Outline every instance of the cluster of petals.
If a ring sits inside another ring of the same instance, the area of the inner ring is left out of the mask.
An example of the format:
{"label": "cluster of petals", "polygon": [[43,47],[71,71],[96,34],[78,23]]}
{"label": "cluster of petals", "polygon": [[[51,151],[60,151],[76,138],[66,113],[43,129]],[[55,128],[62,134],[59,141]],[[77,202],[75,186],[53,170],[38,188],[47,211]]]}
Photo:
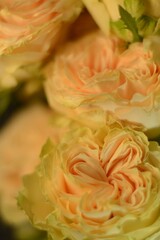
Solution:
{"label": "cluster of petals", "polygon": [[96,32],[96,33],[88,35],[74,42],[67,43],[65,47],[59,51],[57,53],[54,60],[50,63],[46,70],[46,75],[47,79],[46,84],[46,93],[51,106],[64,113],[75,115],[78,113],[88,111],[96,108],[114,112],[118,118],[136,122],[142,124],[149,130],[159,127],[160,111],[159,105],[160,101],[160,67],[154,61],[151,51],[145,47],[144,43],[133,43],[127,48],[124,42],[114,36],[105,37],[101,32]]}
{"label": "cluster of petals", "polygon": [[54,43],[61,28],[64,21],[69,21],[78,15],[81,10],[82,6],[81,1],[77,0],[71,0],[67,1],[63,0],[59,1],[55,0],[30,0],[26,1],[22,0],[19,1],[15,0],[5,0],[0,2],[0,55],[14,51],[12,50],[22,46],[22,49],[18,50],[24,52],[24,45],[29,45],[27,51],[32,50],[35,48],[45,52],[47,52]]}
{"label": "cluster of petals", "polygon": [[[63,0],[59,1],[55,0],[26,0],[28,1],[20,0],[21,1],[13,0],[4,0],[0,2],[0,70],[0,90],[2,90],[16,86],[19,81],[24,81],[24,78],[29,80],[20,73],[25,71],[25,75],[29,75],[28,70],[24,68],[29,65],[38,64],[41,66],[41,62],[46,59],[55,47],[60,37],[61,41],[66,34],[67,24],[72,21],[78,16],[82,9],[82,2],[79,0]],[[38,71],[41,71],[39,67]]]}
{"label": "cluster of petals", "polygon": [[35,226],[44,230],[47,230],[51,238],[61,240],[65,238],[75,240],[94,239],[131,240],[151,240],[153,235],[160,231],[160,219],[159,215],[160,209],[160,158],[159,160],[160,147],[154,142],[149,142],[146,136],[141,132],[117,121],[113,121],[96,130],[82,126],[81,127],[70,130],[58,145],[53,145],[49,140],[42,150],[41,157],[41,163],[34,173],[24,178],[24,189],[19,197],[19,204],[23,207]]}

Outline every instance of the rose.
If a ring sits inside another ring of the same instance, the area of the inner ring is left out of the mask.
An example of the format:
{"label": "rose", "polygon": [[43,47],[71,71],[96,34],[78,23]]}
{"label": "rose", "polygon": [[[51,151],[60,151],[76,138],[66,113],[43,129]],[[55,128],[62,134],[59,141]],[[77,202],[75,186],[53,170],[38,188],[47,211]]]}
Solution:
{"label": "rose", "polygon": [[46,89],[46,92],[50,105],[60,111],[68,113],[74,116],[78,113],[91,110],[96,108],[114,112],[120,119],[125,119],[139,123],[144,125],[149,134],[154,136],[159,133],[160,125],[159,118],[160,120],[160,76],[159,78],[160,70],[159,66],[155,63],[152,57],[152,52],[146,49],[143,43],[132,43],[128,49],[124,49],[122,42],[115,37],[105,37],[100,33],[95,33],[95,34],[87,36],[77,41],[69,43],[65,46],[63,50],[59,51],[55,57],[55,61],[51,62],[46,70],[46,76],[47,80],[45,85]]}
{"label": "rose", "polygon": [[[68,106],[72,108],[79,106],[86,101],[86,102],[95,95],[102,92],[102,87],[106,84],[109,88],[111,82],[104,81],[105,73],[113,74],[110,70],[115,69],[120,52],[122,49],[121,41],[115,37],[109,38],[105,38],[104,35],[97,31],[96,33],[86,36],[74,42],[67,44],[64,49],[60,49],[60,52],[55,55],[55,61],[51,62],[46,69],[46,76],[47,80],[46,85],[46,91],[49,101],[55,108],[57,103],[63,104],[64,106]],[[112,85],[114,82],[112,79]],[[93,95],[91,98],[89,95]],[[102,86],[98,86],[101,84]],[[110,91],[112,90],[113,86]]]}
{"label": "rose", "polygon": [[0,204],[0,214],[3,219],[8,222],[12,224],[19,224],[23,222],[21,221],[27,220],[26,216],[21,212],[17,206],[16,199],[19,190],[21,186],[22,176],[27,173],[31,172],[38,163],[39,159],[39,152],[47,137],[50,136],[50,137],[55,136],[55,132],[51,130],[51,126],[49,123],[49,118],[51,117],[51,113],[49,109],[40,104],[36,104],[25,109],[16,114],[1,130],[0,139]]}
{"label": "rose", "polygon": [[80,12],[82,8],[82,4],[80,0],[71,0],[67,1],[61,0],[62,1],[50,0],[43,1],[39,0],[31,0],[27,1],[21,0],[18,2],[14,0],[12,1],[5,0],[0,2],[0,23],[1,27],[0,32],[0,69],[2,68],[0,76],[0,90],[6,87],[12,87],[16,85],[19,80],[22,81],[23,77],[19,79],[19,75],[17,78],[17,73],[21,72],[21,68],[29,65],[30,64],[41,64],[41,61],[48,57],[50,53],[53,49],[61,36],[61,42],[65,35],[68,22],[73,21],[77,17]]}
{"label": "rose", "polygon": [[[27,66],[30,64],[40,64],[42,60],[44,60],[55,46],[60,36],[63,38],[65,34],[66,22],[71,21],[79,14],[82,8],[81,1],[77,0],[61,1],[52,0],[50,1],[30,0],[26,2],[22,0],[17,3],[16,1],[8,1],[6,0],[0,3],[0,22],[1,26],[0,34],[1,32],[0,41],[0,55],[6,55],[0,57],[0,68],[2,67],[3,71],[0,77],[0,90],[6,87],[12,87],[16,85],[18,80],[23,81],[23,76],[19,78],[19,71],[21,74],[21,67]],[[63,35],[62,32],[62,27],[63,29]]]}
{"label": "rose", "polygon": [[[46,55],[48,50],[53,46],[59,32],[62,26],[64,21],[69,21],[79,14],[82,7],[81,1],[77,0],[72,0],[66,1],[62,0],[57,2],[56,0],[47,1],[33,0],[26,1],[22,0],[18,2],[14,0],[10,1],[4,0],[6,1],[1,2],[0,5],[1,12],[0,13],[1,34],[0,41],[0,51],[1,55],[10,52],[14,49],[19,48],[15,51],[25,51],[26,47],[28,51],[34,51],[38,53],[40,52]],[[24,44],[27,45],[24,48]]]}
{"label": "rose", "polygon": [[51,239],[70,239],[74,240],[95,239],[130,240],[128,239],[143,240],[151,240],[153,236],[160,236],[157,232],[160,231],[160,148],[156,142],[148,142],[147,138],[143,133],[124,124],[114,121],[103,125],[96,130],[81,126],[70,130],[58,145],[53,145],[50,141],[46,143],[41,154],[41,163],[34,173],[24,178],[24,188],[19,197],[19,204],[25,210],[33,224],[39,228],[47,231]]}

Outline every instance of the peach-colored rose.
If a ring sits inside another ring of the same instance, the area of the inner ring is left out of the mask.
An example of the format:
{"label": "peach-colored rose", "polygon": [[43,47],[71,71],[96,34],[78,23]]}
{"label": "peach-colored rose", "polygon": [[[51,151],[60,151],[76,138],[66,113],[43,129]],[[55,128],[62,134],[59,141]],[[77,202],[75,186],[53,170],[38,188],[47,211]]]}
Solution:
{"label": "peach-colored rose", "polygon": [[7,87],[11,87],[16,86],[17,82],[23,80],[23,77],[19,79],[19,75],[17,78],[17,73],[21,72],[21,67],[27,66],[30,64],[34,64],[41,63],[41,61],[48,57],[50,53],[57,43],[60,37],[60,42],[64,38],[67,26],[66,22],[72,21],[77,17],[80,12],[82,8],[82,4],[80,0],[33,0],[28,0],[26,1],[22,0],[18,1],[14,0],[4,0],[0,2],[0,70],[2,67],[2,71],[0,73],[0,90]]}
{"label": "peach-colored rose", "polygon": [[[103,240],[151,240],[153,235],[160,230],[160,148],[156,142],[149,142],[146,136],[141,132],[133,129],[119,122],[114,122],[103,125],[97,130],[91,130],[90,128],[79,126],[79,128],[73,129],[66,135],[58,145],[53,145],[50,141],[45,145],[41,154],[42,159],[40,165],[34,173],[24,178],[24,188],[19,197],[19,203],[24,209],[35,226],[42,229],[47,230],[51,239],[55,239],[60,240],[64,239],[81,240],[89,239],[96,240],[102,239]],[[157,236],[160,237],[160,232]]]}
{"label": "peach-colored rose", "polygon": [[82,4],[80,0],[59,0],[61,1],[53,0],[30,0],[26,1],[22,0],[18,1],[14,0],[5,0],[0,2],[0,26],[1,24],[0,33],[0,54],[9,53],[16,49],[15,52],[22,52],[26,51],[31,52],[36,52],[36,54],[47,55],[47,51],[52,47],[57,39],[57,35],[62,28],[63,22],[72,20],[76,16],[78,15],[82,8]]}
{"label": "peach-colored rose", "polygon": [[26,220],[26,216],[19,209],[17,206],[16,201],[17,194],[21,186],[21,179],[23,175],[33,171],[34,167],[38,164],[39,158],[39,153],[42,146],[48,137],[48,136],[52,137],[54,133],[49,122],[51,117],[51,113],[49,109],[40,104],[36,104],[31,106],[26,109],[22,110],[18,113],[7,123],[1,131],[0,136],[0,213],[1,217],[8,222],[14,224],[18,224],[25,220]]}
{"label": "peach-colored rose", "polygon": [[110,82],[100,80],[105,77],[105,73],[113,74],[111,70],[116,68],[118,57],[122,48],[120,40],[115,37],[109,38],[105,38],[103,34],[99,32],[84,37],[79,40],[70,43],[65,46],[66,47],[60,50],[55,57],[55,61],[51,62],[46,70],[46,78],[47,76],[46,88],[49,99],[54,106],[54,101],[61,103],[66,106],[75,107],[79,106],[82,102],[88,100],[90,97],[90,95],[97,95],[102,92],[102,88],[98,85],[103,84],[108,86],[108,92],[115,88],[110,83],[114,83],[112,79]]}
{"label": "peach-colored rose", "polygon": [[68,44],[61,50],[57,54],[54,61],[50,63],[46,71],[46,91],[50,105],[63,112],[67,112],[71,115],[97,108],[113,112],[121,119],[125,119],[145,125],[143,126],[154,135],[153,129],[160,129],[160,67],[154,61],[152,57],[152,52],[146,49],[142,43],[131,44],[128,49],[124,49],[122,42],[114,37],[105,38],[102,34],[97,32],[97,33],[90,35],[79,40]]}

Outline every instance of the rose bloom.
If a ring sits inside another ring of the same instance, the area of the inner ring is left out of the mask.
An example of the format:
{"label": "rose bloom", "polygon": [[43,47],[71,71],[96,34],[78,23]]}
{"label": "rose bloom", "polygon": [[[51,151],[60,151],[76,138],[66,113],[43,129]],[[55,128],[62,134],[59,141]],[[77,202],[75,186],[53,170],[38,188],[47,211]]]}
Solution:
{"label": "rose bloom", "polygon": [[154,135],[158,134],[157,129],[160,129],[160,76],[160,67],[154,62],[151,51],[147,50],[142,43],[132,43],[129,48],[125,50],[124,43],[114,36],[106,37],[97,31],[95,34],[91,34],[73,42],[68,43],[64,48],[58,51],[54,61],[49,64],[45,71],[47,81],[45,85],[47,97],[51,106],[62,112],[68,113],[71,116],[76,116],[77,113],[88,111],[91,109],[98,108],[108,111],[114,112],[118,118],[136,122],[144,125],[149,134],[154,136]]}
{"label": "rose bloom", "polygon": [[14,224],[18,224],[27,219],[23,212],[17,207],[16,198],[19,190],[21,186],[21,179],[23,175],[33,171],[34,167],[38,164],[39,160],[39,153],[42,146],[48,137],[55,134],[52,130],[50,122],[51,114],[50,110],[46,107],[40,104],[34,104],[20,111],[13,116],[6,124],[1,130],[0,137],[0,202],[0,214],[3,219],[9,223]]}
{"label": "rose bloom", "polygon": [[[61,28],[64,21],[68,21],[73,19],[74,17],[78,15],[81,9],[82,5],[80,0],[71,0],[67,1],[63,0],[59,1],[55,0],[32,0],[26,1],[22,0],[18,1],[14,0],[13,1],[5,0],[0,2],[0,22],[1,26],[0,33],[0,53],[2,54],[7,53],[11,51],[16,48],[19,48],[22,44],[22,50],[24,45],[24,44],[29,45],[29,50],[33,50],[36,46],[37,51],[47,51],[53,43],[55,37]],[[16,51],[21,51],[21,48]]]}
{"label": "rose bloom", "polygon": [[16,85],[18,80],[15,76],[20,67],[30,64],[38,63],[47,58],[51,52],[58,42],[59,38],[63,39],[66,33],[67,29],[67,24],[75,19],[79,14],[82,8],[82,4],[80,0],[59,0],[61,1],[53,0],[28,0],[26,1],[22,0],[18,1],[14,0],[4,0],[0,2],[0,56],[0,69],[3,69],[0,74],[0,90],[8,87],[12,87]]}
{"label": "rose bloom", "polygon": [[106,123],[96,130],[87,127],[81,126],[77,128],[73,128],[66,134],[57,146],[48,141],[41,151],[41,163],[35,172],[29,175],[24,177],[24,188],[21,192],[18,199],[21,207],[25,210],[33,224],[38,228],[48,231],[50,238],[59,240],[66,239],[79,240],[90,239],[97,240],[101,239],[106,240],[151,240],[155,236],[160,237],[160,148],[156,142],[149,142],[144,133],[123,123],[113,120]]}

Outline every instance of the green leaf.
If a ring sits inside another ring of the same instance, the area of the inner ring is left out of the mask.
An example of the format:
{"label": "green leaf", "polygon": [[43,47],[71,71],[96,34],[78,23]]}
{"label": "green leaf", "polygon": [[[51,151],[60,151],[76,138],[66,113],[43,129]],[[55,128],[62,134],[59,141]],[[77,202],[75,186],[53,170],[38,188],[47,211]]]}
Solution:
{"label": "green leaf", "polygon": [[133,36],[131,31],[127,29],[127,28],[124,22],[120,19],[120,20],[113,22],[111,22],[111,27],[112,29],[118,37],[128,42],[132,42],[133,40]]}
{"label": "green leaf", "polygon": [[144,14],[145,8],[144,0],[124,0],[124,4],[126,11],[130,13],[132,17],[137,18],[141,17]]}
{"label": "green leaf", "polygon": [[142,35],[140,36],[146,37],[153,34],[155,30],[157,21],[154,19],[148,16],[144,16],[146,15],[142,16],[137,20],[137,24],[139,32]]}
{"label": "green leaf", "polygon": [[119,6],[119,10],[122,21],[123,21],[128,29],[132,32],[133,36],[133,40],[134,42],[139,41],[143,40],[142,39],[140,35],[139,37],[138,30],[135,19],[130,15],[131,14],[127,12],[123,7]]}

